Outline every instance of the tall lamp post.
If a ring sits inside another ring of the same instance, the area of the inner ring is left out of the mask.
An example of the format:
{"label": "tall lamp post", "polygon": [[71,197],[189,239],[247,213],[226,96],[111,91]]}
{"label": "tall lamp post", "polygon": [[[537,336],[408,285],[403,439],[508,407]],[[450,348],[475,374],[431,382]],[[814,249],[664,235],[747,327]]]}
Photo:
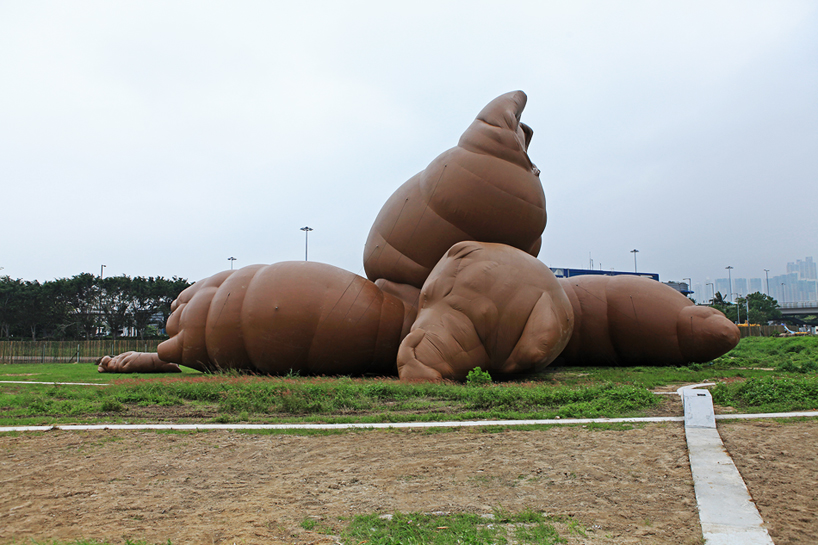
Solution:
{"label": "tall lamp post", "polygon": [[108,266],[103,264],[100,268],[100,279],[104,278],[103,277],[103,269]]}
{"label": "tall lamp post", "polygon": [[731,293],[731,296],[735,301],[737,313],[737,317],[736,324],[738,325],[740,322],[740,308],[738,300],[738,297],[732,297],[740,294],[736,293]]}
{"label": "tall lamp post", "polygon": [[636,249],[634,249],[630,251],[634,256],[634,272],[637,273],[637,258],[636,254],[640,251]]}
{"label": "tall lamp post", "polygon": [[233,266],[234,264],[233,262],[237,260],[238,259],[234,257],[229,257],[228,259],[231,263],[231,270],[233,270]]}
{"label": "tall lamp post", "polygon": [[782,302],[781,300],[782,305],[786,305],[785,288],[785,284],[783,281],[781,284],[781,294]]}
{"label": "tall lamp post", "polygon": [[706,283],[706,286],[712,286],[712,292],[711,303],[715,298],[715,290],[714,283]]}
{"label": "tall lamp post", "polygon": [[308,226],[306,226],[299,229],[305,232],[305,261],[308,261],[308,235],[310,231],[314,231],[312,230],[314,229]]}
{"label": "tall lamp post", "polygon": [[769,269],[764,269],[765,273],[766,280],[767,296],[770,296],[769,287],[769,279],[768,275]]}
{"label": "tall lamp post", "polygon": [[731,303],[733,298],[732,288],[731,271],[733,268],[732,266],[729,266],[725,267],[728,271],[729,287],[729,291],[731,298]]}

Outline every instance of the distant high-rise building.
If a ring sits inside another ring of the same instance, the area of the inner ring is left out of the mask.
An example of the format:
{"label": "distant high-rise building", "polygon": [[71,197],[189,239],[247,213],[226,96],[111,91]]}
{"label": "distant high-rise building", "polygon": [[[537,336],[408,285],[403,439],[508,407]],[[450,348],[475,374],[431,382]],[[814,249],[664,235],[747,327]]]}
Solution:
{"label": "distant high-rise building", "polygon": [[795,306],[807,304],[811,306],[818,303],[818,265],[810,255],[804,259],[799,259],[786,264],[786,274],[749,279],[733,277],[715,279],[712,286],[708,278],[700,294],[698,284],[695,289],[697,301],[701,303],[709,302],[716,293],[720,293],[725,301],[734,302],[736,297],[743,297],[756,292],[768,295],[776,300],[780,305]]}
{"label": "distant high-rise building", "polygon": [[818,271],[812,257],[811,256],[802,261],[800,259],[795,262],[787,263],[787,274],[797,273],[799,280],[814,280],[818,279]]}
{"label": "distant high-rise building", "polygon": [[812,257],[807,257],[803,261],[799,259],[794,262],[787,263],[787,274],[776,276],[770,279],[770,287],[771,295],[782,305],[794,305],[818,302],[818,273]]}
{"label": "distant high-rise building", "polygon": [[730,294],[731,289],[730,284],[728,278],[721,278],[715,280],[715,291],[721,294],[723,299],[726,301],[731,301],[732,297]]}
{"label": "distant high-rise building", "polygon": [[706,286],[701,283],[696,283],[693,287],[694,292],[693,297],[698,304],[707,304],[710,298],[706,292]]}

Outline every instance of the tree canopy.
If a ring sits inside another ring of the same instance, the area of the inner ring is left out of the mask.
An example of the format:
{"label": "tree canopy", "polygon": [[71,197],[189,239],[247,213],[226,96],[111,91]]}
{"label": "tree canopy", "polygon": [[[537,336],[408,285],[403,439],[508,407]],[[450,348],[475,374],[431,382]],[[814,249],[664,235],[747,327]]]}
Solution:
{"label": "tree canopy", "polygon": [[117,337],[129,334],[144,338],[152,328],[156,330],[162,329],[170,313],[170,305],[180,292],[191,284],[186,280],[179,278],[114,276],[102,279],[86,272],[66,279],[59,279],[42,283],[0,276],[0,338],[60,339],[89,339],[100,335]]}
{"label": "tree canopy", "polygon": [[747,311],[749,307],[749,323],[754,324],[766,324],[771,321],[776,322],[781,320],[782,316],[778,303],[775,299],[767,295],[757,292],[750,294],[745,297],[738,297],[734,303],[727,302],[719,291],[715,295],[711,306],[723,312],[731,321],[736,322],[744,323],[748,321]]}

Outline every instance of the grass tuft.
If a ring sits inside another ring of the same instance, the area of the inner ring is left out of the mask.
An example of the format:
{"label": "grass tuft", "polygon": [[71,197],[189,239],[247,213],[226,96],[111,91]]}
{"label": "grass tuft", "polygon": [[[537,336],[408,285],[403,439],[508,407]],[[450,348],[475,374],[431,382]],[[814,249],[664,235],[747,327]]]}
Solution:
{"label": "grass tuft", "polygon": [[343,532],[342,537],[346,543],[366,543],[371,545],[402,544],[412,545],[417,544],[449,545],[460,544],[507,544],[511,543],[548,545],[566,542],[543,514],[530,510],[514,514],[503,511],[499,517],[496,512],[493,518],[486,518],[479,515],[466,513],[445,514],[405,513],[396,512],[390,516],[375,514],[355,516]]}

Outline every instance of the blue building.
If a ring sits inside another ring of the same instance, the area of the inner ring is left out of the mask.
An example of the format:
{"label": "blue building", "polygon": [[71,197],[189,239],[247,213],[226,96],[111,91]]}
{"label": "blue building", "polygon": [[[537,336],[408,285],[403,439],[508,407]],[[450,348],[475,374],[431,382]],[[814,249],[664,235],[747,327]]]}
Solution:
{"label": "blue building", "polygon": [[626,275],[644,277],[659,281],[659,275],[656,273],[639,273],[608,270],[610,271],[591,269],[567,268],[558,268],[550,267],[551,270],[557,278],[568,278],[581,275],[594,275],[611,276]]}

